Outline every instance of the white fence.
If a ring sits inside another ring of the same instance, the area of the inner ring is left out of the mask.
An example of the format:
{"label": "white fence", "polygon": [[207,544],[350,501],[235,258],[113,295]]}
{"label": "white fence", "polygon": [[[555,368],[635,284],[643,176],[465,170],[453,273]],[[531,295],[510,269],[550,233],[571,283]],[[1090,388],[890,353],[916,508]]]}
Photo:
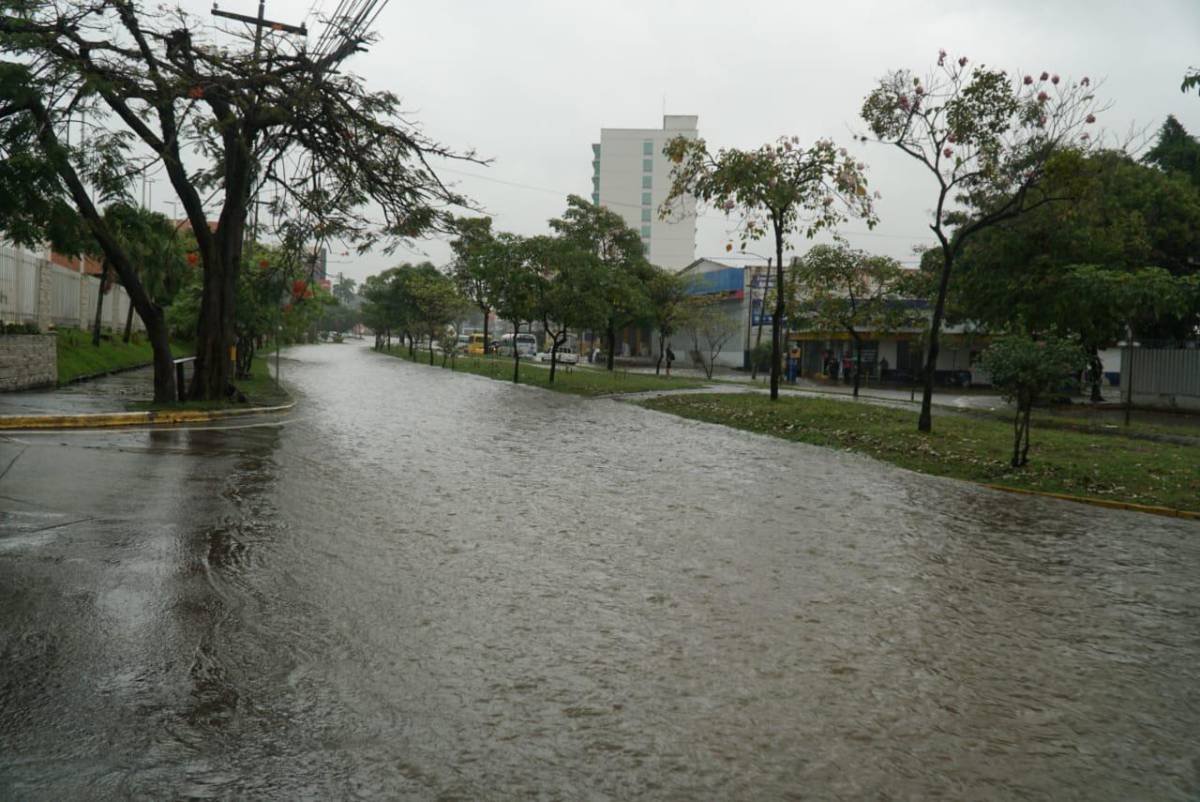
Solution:
{"label": "white fence", "polygon": [[[45,331],[52,326],[88,329],[93,325],[100,282],[98,277],[85,275],[53,263],[44,256],[9,246],[0,246],[0,322],[32,322]],[[125,288],[113,285],[104,296],[101,324],[114,330],[123,329],[130,302]],[[132,321],[135,330],[144,329],[141,319],[135,314]]]}
{"label": "white fence", "polygon": [[1130,353],[1131,359],[1123,361],[1121,375],[1122,400],[1128,402],[1131,387],[1134,405],[1196,410],[1200,410],[1200,348],[1164,349],[1134,348]]}

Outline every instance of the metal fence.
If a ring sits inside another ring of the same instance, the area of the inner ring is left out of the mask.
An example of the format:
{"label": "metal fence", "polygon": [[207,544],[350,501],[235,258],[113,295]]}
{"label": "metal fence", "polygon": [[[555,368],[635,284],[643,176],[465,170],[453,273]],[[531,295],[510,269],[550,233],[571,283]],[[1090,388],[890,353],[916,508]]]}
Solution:
{"label": "metal fence", "polygon": [[[31,322],[43,329],[51,327],[75,327],[86,329],[93,325],[100,282],[98,277],[85,275],[72,269],[55,264],[44,256],[14,247],[0,245],[0,323]],[[131,304],[124,287],[112,286],[104,296],[101,325],[117,330],[123,327]],[[144,328],[139,317],[135,313],[132,324],[136,331]]]}
{"label": "metal fence", "polygon": [[1133,405],[1200,410],[1200,348],[1187,348],[1165,349],[1135,348],[1123,353],[1121,377],[1122,400],[1128,402],[1131,389]]}

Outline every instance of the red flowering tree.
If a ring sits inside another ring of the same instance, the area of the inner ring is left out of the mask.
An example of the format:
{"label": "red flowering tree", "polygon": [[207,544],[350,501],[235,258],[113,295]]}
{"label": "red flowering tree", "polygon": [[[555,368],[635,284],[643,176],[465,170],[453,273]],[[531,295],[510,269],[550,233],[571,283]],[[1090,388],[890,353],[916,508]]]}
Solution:
{"label": "red flowering tree", "polygon": [[1045,181],[1050,175],[1061,178],[1080,162],[1075,157],[1093,144],[1089,130],[1099,111],[1088,77],[1070,82],[1048,72],[1016,76],[981,65],[968,67],[967,57],[950,60],[943,49],[934,67],[923,76],[904,69],[887,74],[865,100],[861,114],[877,141],[893,145],[925,167],[934,179],[937,193],[930,227],[939,242],[941,259],[923,372],[924,391],[918,430],[930,432],[932,391],[949,281],[956,260],[968,240],[978,232],[1046,204],[1071,198],[1072,181]]}
{"label": "red flowering tree", "polygon": [[[742,245],[772,234],[775,248],[776,287],[785,287],[783,256],[786,241],[801,231],[808,238],[853,216],[864,218],[870,227],[875,223],[871,196],[868,192],[864,166],[829,140],[819,140],[807,149],[799,146],[797,137],[783,138],[754,150],[721,149],[714,155],[709,152],[704,140],[678,137],[669,142],[664,151],[674,164],[671,189],[659,212],[665,217],[673,214],[676,204],[688,196],[716,206],[728,216],[738,216],[737,232]],[[782,326],[787,297],[777,291],[772,326],[770,397],[777,400],[781,372]]]}

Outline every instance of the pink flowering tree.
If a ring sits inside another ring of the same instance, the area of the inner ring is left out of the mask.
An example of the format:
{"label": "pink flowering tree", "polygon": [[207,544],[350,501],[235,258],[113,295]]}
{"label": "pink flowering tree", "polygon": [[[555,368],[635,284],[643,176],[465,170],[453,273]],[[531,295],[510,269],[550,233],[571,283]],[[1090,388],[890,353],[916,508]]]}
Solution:
{"label": "pink flowering tree", "polygon": [[924,391],[918,430],[930,432],[932,391],[948,288],[954,264],[967,241],[978,232],[1046,204],[1070,199],[1072,181],[1045,181],[1050,175],[1061,178],[1080,162],[1076,157],[1092,145],[1091,128],[1099,111],[1088,77],[1073,82],[1047,72],[1014,76],[982,65],[969,67],[966,56],[951,61],[943,49],[935,65],[924,77],[904,69],[887,74],[866,98],[861,113],[875,139],[894,146],[921,164],[934,179],[937,192],[930,228],[939,242],[941,259],[923,372]]}
{"label": "pink flowering tree", "polygon": [[[704,140],[678,137],[666,144],[665,152],[674,164],[671,189],[659,212],[662,217],[669,217],[686,197],[693,197],[700,203],[710,204],[737,220],[735,235],[742,245],[772,235],[775,247],[775,285],[785,287],[783,257],[785,245],[790,237],[800,232],[809,238],[852,217],[864,218],[870,227],[876,223],[863,165],[829,140],[819,140],[808,148],[799,146],[797,137],[783,138],[754,150],[722,149],[712,155]],[[770,397],[777,400],[782,363],[782,325],[787,298],[783,292],[776,292],[772,329]]]}

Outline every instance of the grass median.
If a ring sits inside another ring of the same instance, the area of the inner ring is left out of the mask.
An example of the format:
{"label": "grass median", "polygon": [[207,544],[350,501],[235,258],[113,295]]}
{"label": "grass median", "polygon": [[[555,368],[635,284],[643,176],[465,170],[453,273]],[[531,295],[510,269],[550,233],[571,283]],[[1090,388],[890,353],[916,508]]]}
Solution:
{"label": "grass median", "polygon": [[[101,339],[100,346],[93,346],[90,332],[77,329],[64,328],[58,329],[56,339],[58,384],[62,385],[88,377],[151,364],[153,357],[152,347],[142,333],[135,334],[129,343],[123,343],[120,333],[113,333]],[[172,352],[175,357],[191,355],[193,349],[192,343],[172,342]]]}
{"label": "grass median", "polygon": [[835,399],[785,397],[776,402],[757,394],[734,395],[700,394],[656,398],[640,402],[645,407],[690,418],[806,443],[860,452],[896,465],[925,473],[1021,489],[1099,498],[1104,500],[1193,511],[1200,510],[1200,447],[1148,441],[1112,435],[1039,428],[1034,412],[1029,465],[1019,470],[1009,467],[1013,434],[1011,422],[935,413],[933,434],[923,435],[916,431],[916,412]]}
{"label": "grass median", "polygon": [[[704,387],[705,382],[696,379],[659,376],[637,373],[626,373],[618,369],[611,372],[589,368],[558,366],[553,385],[549,380],[549,367],[522,360],[520,367],[519,383],[576,395],[595,396]],[[447,369],[489,377],[494,379],[512,381],[513,362],[510,357],[477,357],[469,356],[447,361]],[[382,352],[389,355],[429,366],[429,351],[417,350],[415,358],[410,357],[407,348],[393,347]],[[434,353],[434,368],[442,365],[441,353]]]}

